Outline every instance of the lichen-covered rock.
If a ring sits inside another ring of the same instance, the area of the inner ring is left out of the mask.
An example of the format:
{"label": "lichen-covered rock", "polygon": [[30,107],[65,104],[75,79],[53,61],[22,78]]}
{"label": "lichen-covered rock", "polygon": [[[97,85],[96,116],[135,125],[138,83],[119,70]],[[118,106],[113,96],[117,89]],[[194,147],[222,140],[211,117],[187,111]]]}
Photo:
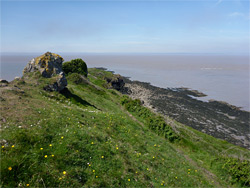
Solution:
{"label": "lichen-covered rock", "polygon": [[45,87],[46,90],[53,91],[60,91],[64,89],[67,85],[67,81],[64,73],[62,69],[62,62],[65,60],[59,55],[54,53],[48,52],[38,57],[32,59],[26,66],[23,71],[24,74],[28,72],[32,72],[39,71],[43,77],[48,78],[56,77],[56,81],[53,83]]}

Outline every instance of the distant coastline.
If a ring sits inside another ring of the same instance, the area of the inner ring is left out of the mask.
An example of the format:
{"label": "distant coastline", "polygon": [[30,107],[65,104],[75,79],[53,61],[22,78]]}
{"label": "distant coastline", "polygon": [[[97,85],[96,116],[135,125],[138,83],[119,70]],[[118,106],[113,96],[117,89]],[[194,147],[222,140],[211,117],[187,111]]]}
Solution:
{"label": "distant coastline", "polygon": [[[244,110],[250,111],[249,90],[249,55],[245,54],[230,55],[216,54],[188,54],[182,53],[178,54],[172,53],[173,54],[153,53],[148,54],[142,53],[135,53],[133,54],[125,53],[61,53],[66,61],[76,58],[81,58],[87,63],[88,67],[108,67],[109,70],[112,70],[119,74],[128,76],[133,80],[139,80],[143,82],[149,82],[156,86],[163,88],[181,88],[179,87],[189,88],[200,91],[207,95],[206,97],[199,97],[198,100],[208,101],[212,99],[216,100],[225,101],[236,106],[240,107]],[[1,73],[0,78],[10,81],[17,76],[21,76],[23,68],[30,60],[40,54],[33,53],[15,54],[10,53],[6,57],[6,53],[1,53]]]}

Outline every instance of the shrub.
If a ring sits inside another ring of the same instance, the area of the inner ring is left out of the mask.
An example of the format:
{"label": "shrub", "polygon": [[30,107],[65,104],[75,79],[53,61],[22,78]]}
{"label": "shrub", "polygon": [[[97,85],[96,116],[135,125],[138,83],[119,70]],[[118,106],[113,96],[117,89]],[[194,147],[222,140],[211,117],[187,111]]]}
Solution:
{"label": "shrub", "polygon": [[250,186],[250,178],[249,174],[250,170],[250,162],[246,160],[242,160],[233,158],[225,158],[224,161],[225,161],[223,166],[222,168],[226,170],[231,176],[232,178],[231,182],[234,183],[238,182],[239,184],[240,182],[241,186]]}
{"label": "shrub", "polygon": [[179,138],[169,125],[167,124],[166,123],[163,117],[155,114],[148,109],[149,108],[144,107],[139,99],[131,100],[128,96],[124,96],[121,100],[121,104],[124,105],[127,110],[134,113],[140,117],[145,119],[146,121],[146,123],[145,123],[148,127],[159,135],[160,135],[172,142],[179,139]]}
{"label": "shrub", "polygon": [[85,76],[86,78],[88,73],[88,72],[86,63],[81,59],[76,59],[63,63],[62,67],[64,72],[65,72],[66,75],[68,75],[72,73],[77,73]]}

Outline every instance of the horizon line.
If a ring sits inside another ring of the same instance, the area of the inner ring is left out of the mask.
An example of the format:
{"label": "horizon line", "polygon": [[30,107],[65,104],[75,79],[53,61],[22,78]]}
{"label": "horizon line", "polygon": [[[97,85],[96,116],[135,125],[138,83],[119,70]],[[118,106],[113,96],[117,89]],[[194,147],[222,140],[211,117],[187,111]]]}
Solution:
{"label": "horizon line", "polygon": [[[78,54],[213,54],[224,55],[241,54],[250,55],[250,53],[248,52],[64,52],[60,51],[56,52],[54,51],[49,51],[54,53]],[[43,53],[50,52],[48,51],[43,51],[45,52],[38,51],[40,52],[0,52],[0,55],[9,54],[28,54]]]}

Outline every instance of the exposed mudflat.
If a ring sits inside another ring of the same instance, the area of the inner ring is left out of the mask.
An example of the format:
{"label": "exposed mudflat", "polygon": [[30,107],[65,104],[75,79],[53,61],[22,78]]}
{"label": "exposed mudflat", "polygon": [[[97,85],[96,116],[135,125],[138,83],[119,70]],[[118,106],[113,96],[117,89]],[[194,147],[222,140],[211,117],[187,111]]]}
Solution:
{"label": "exposed mudflat", "polygon": [[189,126],[200,131],[218,138],[223,139],[233,144],[241,146],[250,150],[250,112],[244,111],[239,108],[224,102],[211,100],[208,102],[204,102],[196,99],[193,97],[201,97],[206,95],[195,90],[190,90],[186,88],[166,88],[166,89],[153,86],[148,83],[136,81],[132,81],[126,78],[125,79],[125,86],[123,93],[128,95],[133,98],[137,98],[143,101],[144,105],[156,111],[172,118],[177,121]]}

